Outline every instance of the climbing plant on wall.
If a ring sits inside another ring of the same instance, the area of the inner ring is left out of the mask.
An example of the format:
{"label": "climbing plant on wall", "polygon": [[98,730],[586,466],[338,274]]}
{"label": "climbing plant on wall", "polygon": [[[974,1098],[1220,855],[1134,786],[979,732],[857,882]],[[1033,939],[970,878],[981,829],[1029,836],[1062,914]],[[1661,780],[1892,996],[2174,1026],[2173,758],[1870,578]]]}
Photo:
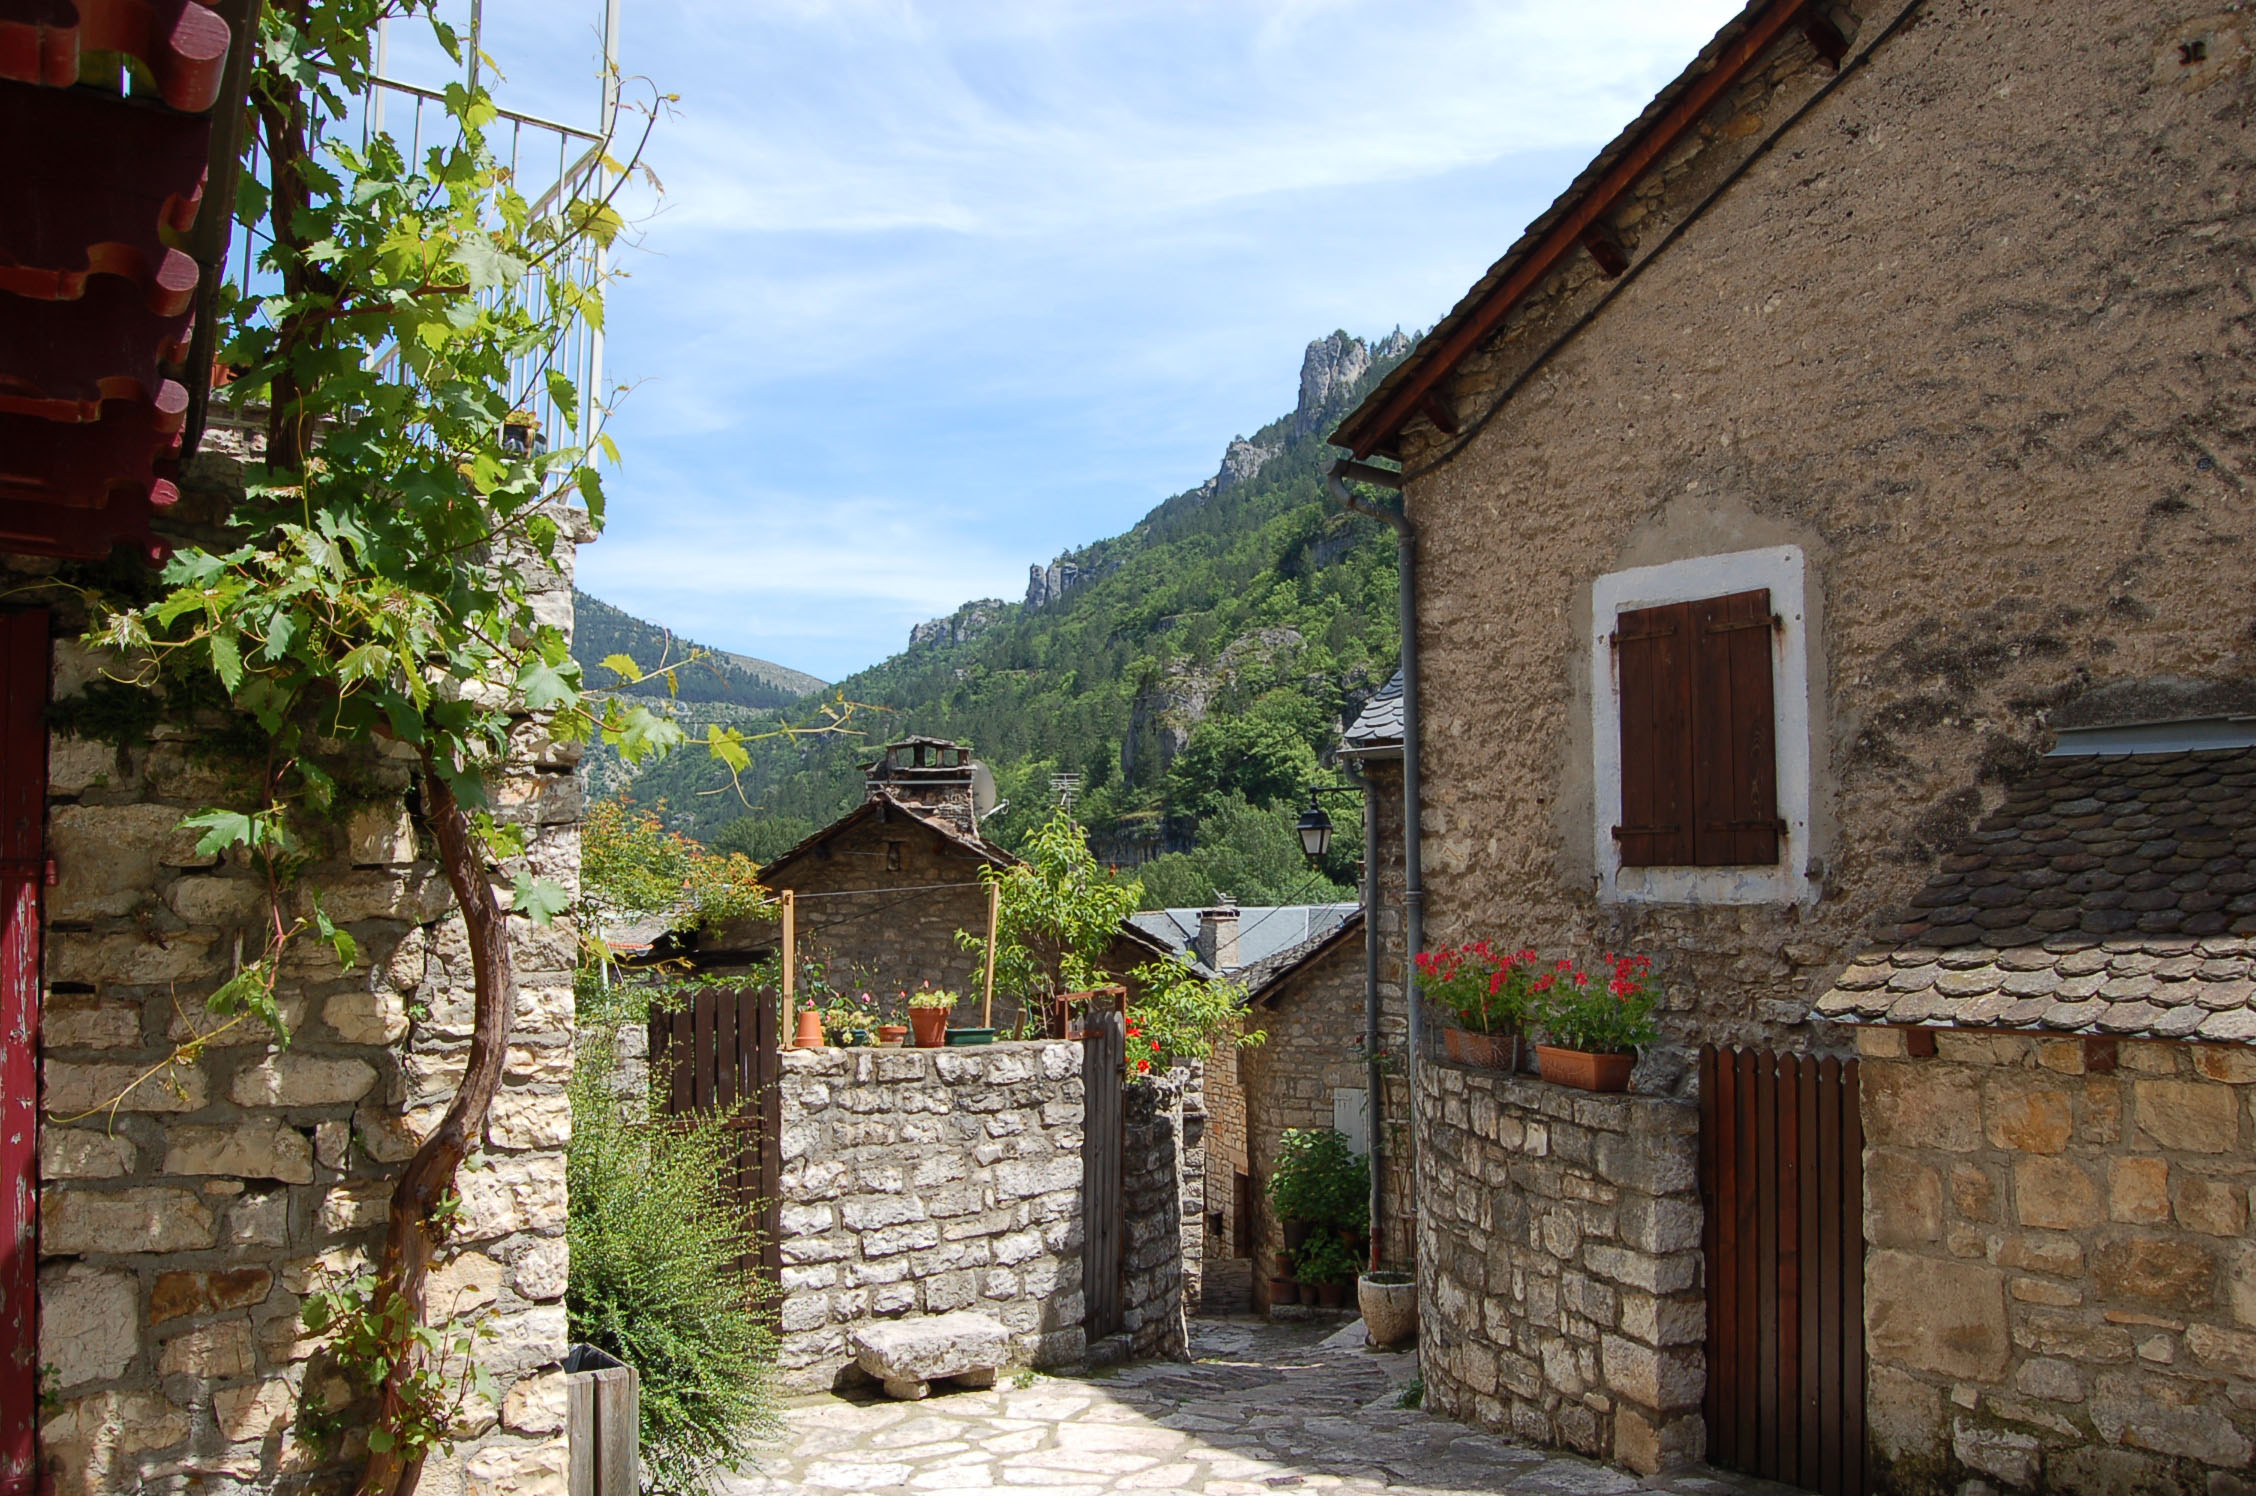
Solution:
{"label": "climbing plant on wall", "polygon": [[[511,438],[509,416],[543,395],[572,420],[582,395],[549,357],[575,319],[600,325],[603,287],[571,272],[574,256],[622,231],[615,195],[636,169],[639,148],[618,151],[553,210],[536,213],[485,139],[495,108],[480,87],[450,84],[441,106],[452,128],[413,158],[391,136],[343,126],[368,77],[377,21],[419,16],[458,61],[463,45],[428,0],[271,0],[262,8],[249,90],[266,177],[247,181],[236,210],[245,231],[261,231],[264,294],[228,301],[223,360],[237,371],[233,397],[268,404],[267,448],[220,543],[185,546],[165,565],[155,601],[113,605],[89,638],[133,664],[152,689],[223,699],[261,745],[259,803],[197,814],[204,853],[245,855],[267,870],[275,904],[270,944],[211,1000],[216,1010],[256,1014],[288,1040],[274,988],[286,945],[307,932],[332,938],[349,961],[349,940],[319,915],[319,889],[292,885],[339,803],[340,747],[372,744],[412,762],[418,805],[466,927],[474,982],[474,1029],[464,1075],[443,1116],[399,1174],[376,1272],[334,1293],[324,1315],[369,1385],[364,1494],[412,1491],[424,1458],[451,1433],[444,1405],[460,1391],[440,1371],[461,1348],[424,1325],[424,1282],[457,1202],[456,1173],[478,1140],[504,1067],[514,986],[508,919],[550,920],[568,905],[566,890],[519,864],[499,890],[491,871],[525,852],[523,833],[490,813],[487,788],[528,727],[560,742],[598,738],[637,760],[681,740],[660,702],[603,700],[587,690],[560,628],[535,614],[525,584],[604,520],[600,458],[617,456],[600,431],[578,429],[551,451]],[[741,743],[716,732],[713,755],[740,768]],[[657,103],[622,114],[646,140]]]}

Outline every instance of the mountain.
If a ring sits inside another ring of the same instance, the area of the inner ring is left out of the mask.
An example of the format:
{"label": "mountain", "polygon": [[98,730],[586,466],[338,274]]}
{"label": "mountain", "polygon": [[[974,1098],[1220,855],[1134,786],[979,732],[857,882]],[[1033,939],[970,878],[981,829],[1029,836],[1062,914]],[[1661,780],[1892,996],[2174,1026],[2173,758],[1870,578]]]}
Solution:
{"label": "mountain", "polygon": [[[756,709],[786,708],[812,693],[827,689],[826,681],[755,657],[712,649],[678,637],[668,629],[633,616],[586,593],[574,589],[575,625],[572,653],[592,686],[607,687],[619,678],[601,663],[612,654],[628,654],[645,672],[665,663],[689,662],[676,672],[675,699],[686,702],[723,703]],[[625,694],[664,696],[669,693],[665,681],[655,679],[622,689]]]}
{"label": "mountain", "polygon": [[[1332,777],[1320,764],[1345,724],[1391,673],[1396,657],[1394,542],[1382,524],[1340,511],[1326,496],[1321,474],[1336,452],[1321,437],[1412,345],[1401,331],[1372,343],[1339,331],[1308,346],[1294,409],[1251,434],[1228,442],[1214,477],[1159,504],[1127,532],[1031,565],[1023,600],[980,599],[912,631],[905,651],[838,683],[828,695],[855,703],[854,734],[772,738],[752,744],[753,765],[734,784],[700,752],[683,752],[637,776],[629,792],[639,804],[665,799],[669,821],[696,836],[761,855],[859,802],[861,765],[882,742],[914,733],[962,739],[993,769],[1005,807],[984,829],[1009,846],[1069,794],[1104,858],[1137,868],[1161,904],[1201,904],[1219,892],[1286,903],[1333,896],[1338,888],[1302,870],[1289,827],[1307,785]],[[804,706],[789,719],[815,724]]]}

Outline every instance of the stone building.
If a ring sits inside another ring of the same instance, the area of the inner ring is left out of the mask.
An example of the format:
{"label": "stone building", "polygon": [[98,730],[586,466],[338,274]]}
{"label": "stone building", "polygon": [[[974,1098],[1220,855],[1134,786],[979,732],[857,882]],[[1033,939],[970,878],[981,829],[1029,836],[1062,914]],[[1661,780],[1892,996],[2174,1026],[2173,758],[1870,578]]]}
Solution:
{"label": "stone building", "polygon": [[[2256,612],[2238,554],[2256,535],[2249,340],[2251,25],[2239,10],[2180,4],[1755,3],[1737,15],[1334,433],[1359,463],[1383,457],[1417,535],[1426,931],[1431,944],[1487,936],[1559,954],[1650,954],[1666,1004],[1628,1103],[1648,1137],[1687,1137],[1703,1044],[1849,1059],[1866,1146],[1864,1355],[1844,1369],[1838,1425],[1879,1490],[2237,1491],[2256,1419],[2247,1356],[2256,1316],[2237,1157],[2248,1121],[2240,937],[2254,933],[2234,770],[2198,754],[2243,748],[2256,671]],[[1711,1448],[1716,1303],[1677,1295],[1741,1264],[1704,1260],[1701,1215],[1668,1180],[1608,1177],[1603,1128],[1575,1119],[1591,1170],[1539,1202],[1503,1141],[1549,1123],[1518,1081],[1471,1105],[1435,1060],[1421,1092],[1422,1202],[1420,1265],[1432,1404],[1651,1467]],[[2049,800],[2081,733],[2119,757],[2086,795]],[[1555,1299],[1522,1293],[1546,1260],[1572,1266]],[[2142,820],[2111,821],[2123,795],[2150,799]],[[1661,1203],[1621,1237],[1631,1194]],[[1990,848],[2041,830],[2008,862]]]}
{"label": "stone building", "polygon": [[[967,745],[921,736],[893,743],[864,770],[868,794],[862,804],[794,846],[761,870],[762,884],[797,894],[795,931],[802,959],[823,962],[827,979],[837,990],[868,990],[884,1001],[927,984],[962,995],[957,1023],[976,1007],[983,980],[983,955],[958,943],[957,932],[985,933],[990,894],[980,869],[1015,867],[1020,859],[980,836],[978,800],[993,787]],[[780,944],[780,928],[772,916],[742,920],[695,938],[695,956],[700,966],[721,967],[772,956]],[[1169,945],[1126,923],[1100,965],[1122,979],[1138,965],[1173,954]],[[1021,1017],[1015,996],[997,993],[996,1026],[1014,1028]]]}

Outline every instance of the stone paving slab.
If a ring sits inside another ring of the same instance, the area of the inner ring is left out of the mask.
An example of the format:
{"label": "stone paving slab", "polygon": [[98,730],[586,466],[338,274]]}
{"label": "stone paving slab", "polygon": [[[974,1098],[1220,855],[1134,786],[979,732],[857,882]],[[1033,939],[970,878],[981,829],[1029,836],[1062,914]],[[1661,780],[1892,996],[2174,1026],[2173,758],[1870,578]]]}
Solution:
{"label": "stone paving slab", "polygon": [[1415,1372],[1411,1355],[1362,1349],[1360,1328],[1231,1319],[1193,1322],[1192,1363],[1144,1362],[1085,1377],[1040,1376],[1019,1387],[1009,1378],[991,1390],[946,1392],[914,1404],[826,1395],[799,1399],[787,1408],[783,1439],[718,1487],[724,1496],[893,1496],[994,1491],[1010,1496],[1274,1496],[1277,1492],[1394,1493],[1398,1496],[1610,1496],[1660,1490],[1680,1496],[1785,1496],[1789,1488],[1702,1468],[1644,1479],[1583,1459],[1522,1446],[1419,1411],[1398,1408],[1400,1388]]}

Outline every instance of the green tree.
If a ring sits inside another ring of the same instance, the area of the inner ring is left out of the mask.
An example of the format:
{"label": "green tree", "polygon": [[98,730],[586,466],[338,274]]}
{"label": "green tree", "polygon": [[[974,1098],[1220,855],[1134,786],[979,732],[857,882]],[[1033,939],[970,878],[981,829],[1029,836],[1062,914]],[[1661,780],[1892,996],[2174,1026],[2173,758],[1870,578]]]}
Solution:
{"label": "green tree", "polygon": [[[1084,990],[1108,979],[1099,963],[1129,914],[1139,907],[1140,885],[1116,881],[1095,861],[1083,829],[1062,807],[1028,837],[1021,863],[1003,868],[982,866],[981,877],[1000,889],[995,960],[997,986],[1027,1000],[1041,1001],[1064,991]],[[956,938],[963,950],[985,951],[985,932],[957,931]]]}
{"label": "green tree", "polygon": [[1257,808],[1235,794],[1226,796],[1200,824],[1199,844],[1190,852],[1166,853],[1136,868],[1147,908],[1201,907],[1225,894],[1247,905],[1343,902],[1353,900],[1357,894],[1306,863],[1295,828],[1297,817],[1288,806]]}
{"label": "green tree", "polygon": [[740,854],[760,866],[766,865],[820,829],[817,823],[805,817],[790,815],[739,817],[728,823],[707,839],[707,845],[715,851]]}
{"label": "green tree", "polygon": [[1318,778],[1317,758],[1301,734],[1288,724],[1269,717],[1208,717],[1194,729],[1185,748],[1168,771],[1168,794],[1173,807],[1201,818],[1214,814],[1231,795],[1255,805],[1290,803]]}

